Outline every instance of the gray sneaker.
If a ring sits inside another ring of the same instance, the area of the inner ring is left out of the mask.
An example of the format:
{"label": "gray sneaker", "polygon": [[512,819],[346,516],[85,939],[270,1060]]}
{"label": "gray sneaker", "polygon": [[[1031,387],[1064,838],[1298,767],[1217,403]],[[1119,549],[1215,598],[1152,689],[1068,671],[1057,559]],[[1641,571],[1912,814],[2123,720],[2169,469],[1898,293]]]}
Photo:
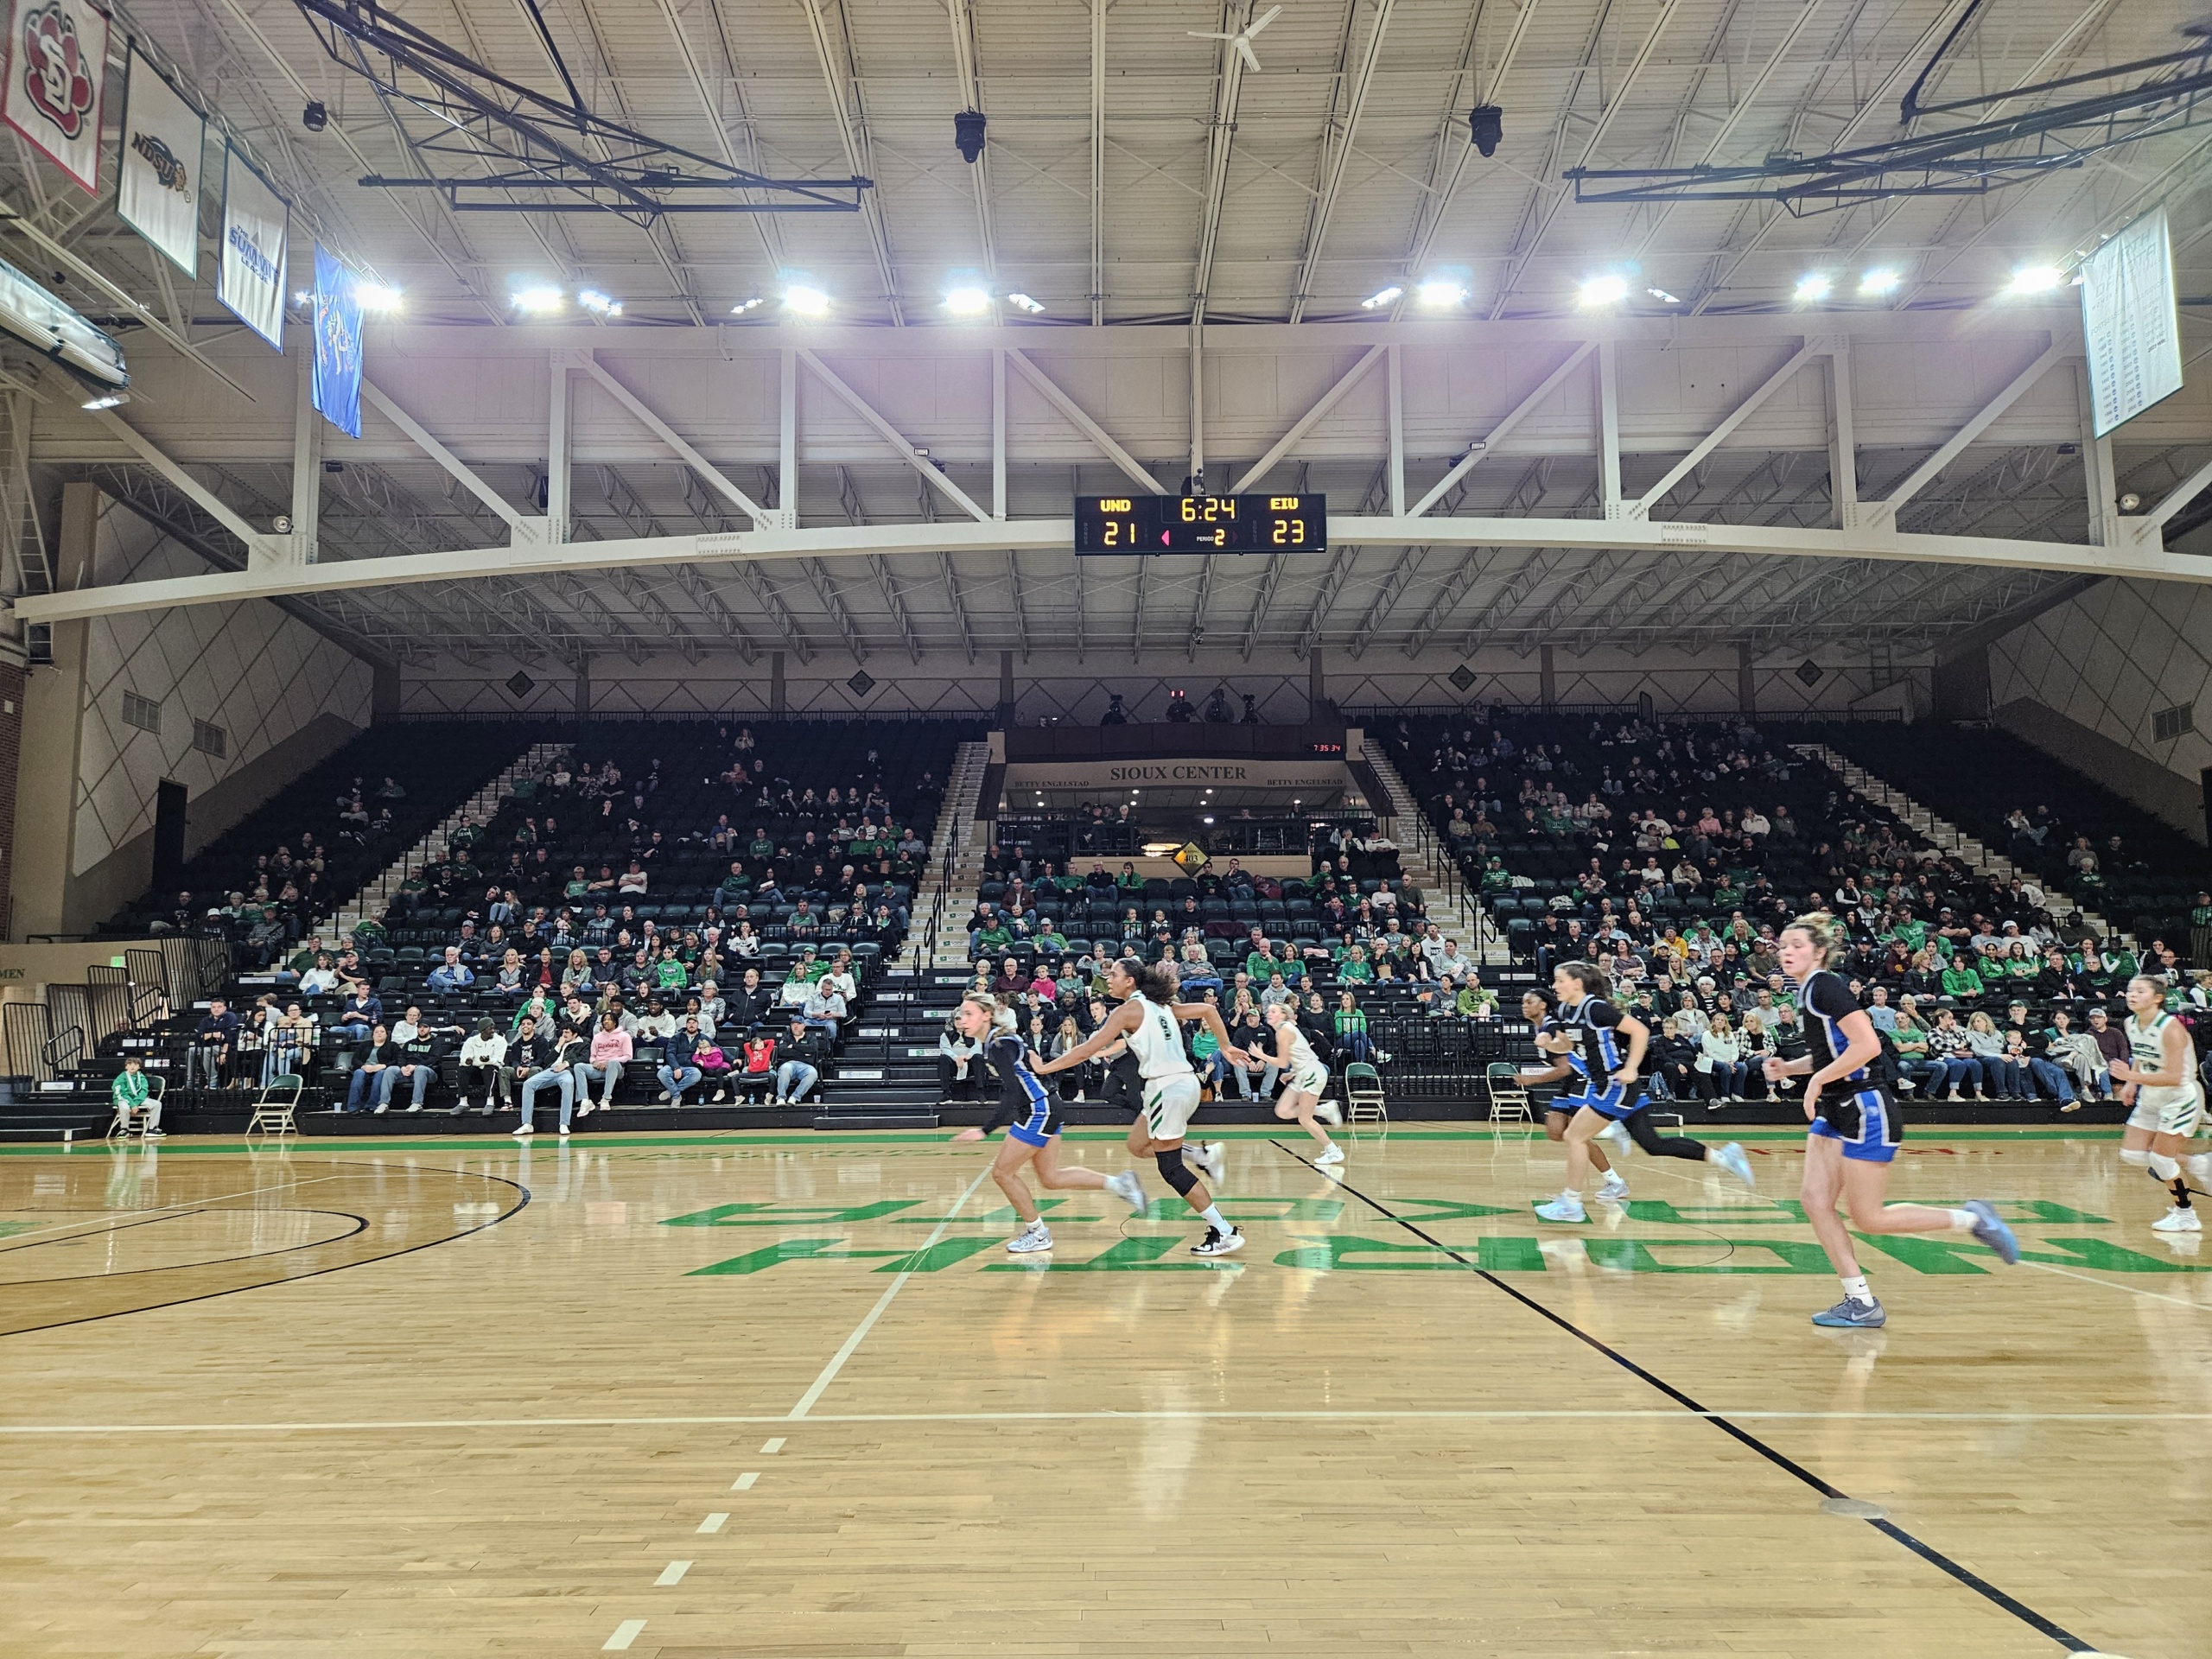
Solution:
{"label": "gray sneaker", "polygon": [[1847,1298],[1830,1308],[1811,1315],[1811,1320],[1815,1325],[1826,1327],[1878,1328],[1885,1325],[1885,1313],[1878,1300],[1871,1300],[1863,1301]]}

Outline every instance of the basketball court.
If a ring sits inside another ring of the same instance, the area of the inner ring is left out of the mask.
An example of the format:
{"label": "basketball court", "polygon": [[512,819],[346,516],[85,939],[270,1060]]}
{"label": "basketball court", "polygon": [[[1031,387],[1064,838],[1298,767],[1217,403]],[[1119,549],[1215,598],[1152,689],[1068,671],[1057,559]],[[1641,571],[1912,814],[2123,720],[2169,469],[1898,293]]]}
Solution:
{"label": "basketball court", "polygon": [[[1239,1258],[1194,1263],[1179,1201],[1134,1218],[1101,1194],[1048,1207],[1059,1246],[1046,1261],[1007,1256],[1013,1224],[976,1150],[925,1135],[701,1135],[517,1147],[492,1139],[0,1153],[10,1580],[0,1643],[10,1655],[961,1655],[1618,1653],[2003,1656],[2095,1650],[2150,1659],[2200,1653],[2205,1465],[2176,1455],[2212,1421],[2212,1264],[2146,1230],[2154,1205],[2107,1131],[1914,1128],[1893,1199],[1997,1198],[2027,1251],[2016,1270],[1957,1238],[1869,1240],[1866,1265],[1891,1312],[1886,1331],[1821,1332],[1805,1324],[1834,1283],[1793,1202],[1802,1142],[1785,1130],[1749,1131],[1760,1192],[1631,1160],[1632,1202],[1588,1229],[1546,1229],[1528,1207],[1554,1176],[1558,1150],[1523,1130],[1431,1127],[1360,1135],[1338,1180],[1266,1130],[1229,1130],[1229,1212],[1252,1238]],[[1126,1162],[1111,1131],[1075,1131],[1069,1154],[1104,1170]]]}

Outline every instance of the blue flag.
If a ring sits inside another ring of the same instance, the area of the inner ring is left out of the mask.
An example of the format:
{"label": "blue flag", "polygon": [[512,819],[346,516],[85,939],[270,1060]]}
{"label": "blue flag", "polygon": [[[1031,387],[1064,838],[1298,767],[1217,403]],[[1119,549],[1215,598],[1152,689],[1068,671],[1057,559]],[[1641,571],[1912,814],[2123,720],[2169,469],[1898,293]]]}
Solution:
{"label": "blue flag", "polygon": [[354,439],[360,435],[359,401],[362,371],[361,314],[353,272],[319,243],[315,249],[315,282],[313,320],[314,354],[312,405],[338,429]]}

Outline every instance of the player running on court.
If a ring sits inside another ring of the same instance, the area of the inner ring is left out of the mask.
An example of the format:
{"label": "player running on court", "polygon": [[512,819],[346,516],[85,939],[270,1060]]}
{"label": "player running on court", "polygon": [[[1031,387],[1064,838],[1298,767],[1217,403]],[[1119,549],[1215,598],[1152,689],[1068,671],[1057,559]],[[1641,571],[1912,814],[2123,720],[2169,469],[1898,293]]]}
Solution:
{"label": "player running on court", "polygon": [[956,1011],[955,1020],[963,1035],[982,1045],[982,1057],[1000,1081],[1001,1094],[999,1109],[982,1126],[963,1130],[952,1138],[957,1141],[981,1141],[999,1128],[1008,1133],[992,1165],[991,1175],[1025,1224],[1023,1231],[1005,1246],[1012,1253],[1030,1253],[1052,1249],[1054,1241],[1021,1174],[1024,1165],[1033,1166],[1041,1185],[1049,1190],[1107,1190],[1141,1212],[1146,1203],[1141,1184],[1132,1170],[1109,1178],[1087,1168],[1058,1165],[1056,1143],[1063,1128],[1059,1105],[1033,1071],[1026,1039],[1005,1022],[1013,1014],[998,1000],[971,994]]}
{"label": "player running on court", "polygon": [[[1184,1143],[1190,1119],[1199,1105],[1200,1083],[1185,1050],[1179,1021],[1195,1019],[1207,1025],[1230,1065],[1249,1065],[1249,1057],[1236,1046],[1212,1005],[1174,1003],[1174,980],[1160,969],[1118,960],[1108,969],[1109,990],[1126,999],[1085,1042],[1033,1069],[1043,1075],[1078,1065],[1122,1039],[1136,1057],[1144,1088],[1143,1112],[1130,1128],[1128,1143],[1132,1156],[1153,1156],[1163,1178],[1207,1224],[1209,1231],[1191,1253],[1210,1258],[1243,1249],[1245,1237],[1219,1213],[1208,1186],[1185,1166]],[[1217,1183],[1221,1167],[1216,1160],[1208,1172]]]}
{"label": "player running on court", "polygon": [[2130,1106],[2120,1156],[2124,1163],[2145,1169],[2168,1189],[2175,1202],[2152,1228],[2163,1233],[2199,1233],[2202,1224],[2190,1202],[2190,1189],[2183,1171],[2185,1154],[2188,1174],[2203,1181],[2212,1171],[2212,1154],[2186,1155],[2188,1142],[2201,1131],[2205,1117],[2204,1093],[2195,1070],[2194,1046],[2187,1029],[2164,1008],[2164,986],[2149,975],[2130,979],[2126,994],[2129,1013],[2123,1025],[2130,1058],[2113,1063],[2110,1074],[2122,1084],[2122,1101]]}
{"label": "player running on court", "polygon": [[1799,917],[1781,933],[1777,951],[1783,971],[1795,982],[1809,1052],[1796,1059],[1766,1058],[1763,1073],[1772,1083],[1790,1076],[1805,1076],[1803,1108],[1810,1122],[1801,1198],[1808,1220],[1841,1281],[1845,1300],[1811,1318],[1822,1326],[1873,1328],[1885,1325],[1886,1314],[1859,1270],[1849,1233],[1837,1211],[1840,1201],[1854,1230],[1872,1234],[1968,1232],[2009,1264],[2019,1257],[2017,1239],[1988,1203],[1976,1199],[1960,1208],[1883,1203],[1891,1166],[1903,1135],[1892,1101],[1868,1069],[1882,1052],[1872,1021],[1832,963],[1846,946],[1843,928],[1832,915],[1820,912]]}
{"label": "player running on court", "polygon": [[1284,1091],[1274,1107],[1278,1119],[1294,1119],[1322,1147],[1313,1161],[1320,1166],[1342,1164],[1345,1156],[1341,1149],[1315,1121],[1317,1115],[1333,1126],[1342,1124],[1342,1110],[1334,1103],[1321,1099],[1329,1080],[1328,1068],[1312,1048],[1287,1002],[1270,1004],[1265,1015],[1274,1039],[1274,1059],[1286,1078]]}
{"label": "player running on court", "polygon": [[[1534,987],[1523,994],[1521,1013],[1535,1029],[1534,1044],[1550,1063],[1541,1070],[1517,1071],[1516,1079],[1524,1087],[1570,1080],[1580,1075],[1567,1057],[1576,1047],[1575,1040],[1562,1031],[1555,1016],[1550,995]],[[1605,1150],[1593,1141],[1587,1148],[1592,1166],[1604,1179],[1595,1196],[1600,1202],[1618,1202],[1629,1197],[1629,1185],[1611,1162]],[[1546,1138],[1554,1142],[1562,1142],[1574,1109],[1562,1104],[1563,1096],[1554,1096],[1544,1107]]]}
{"label": "player running on court", "polygon": [[1567,1057],[1580,1076],[1580,1089],[1560,1097],[1558,1106],[1573,1112],[1564,1135],[1568,1164],[1567,1185],[1555,1200],[1536,1206],[1535,1214],[1545,1221],[1573,1224],[1588,1220],[1580,1192],[1591,1166],[1590,1141],[1613,1123],[1620,1123],[1640,1149],[1650,1155],[1713,1163],[1751,1186],[1756,1183],[1743,1148],[1733,1141],[1715,1150],[1689,1137],[1660,1135],[1649,1122],[1650,1098],[1640,1085],[1641,1065],[1649,1036],[1647,1027],[1609,1001],[1610,982],[1603,969],[1586,962],[1563,963],[1553,975],[1560,1029],[1578,1041]]}

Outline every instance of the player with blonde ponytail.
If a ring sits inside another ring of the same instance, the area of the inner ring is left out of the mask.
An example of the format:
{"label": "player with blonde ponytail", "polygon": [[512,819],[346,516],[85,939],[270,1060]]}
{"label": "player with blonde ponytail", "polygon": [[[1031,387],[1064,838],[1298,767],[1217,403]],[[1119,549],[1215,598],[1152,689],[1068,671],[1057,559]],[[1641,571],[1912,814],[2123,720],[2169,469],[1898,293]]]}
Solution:
{"label": "player with blonde ponytail", "polygon": [[1890,1167],[1903,1135],[1893,1101],[1869,1069],[1881,1054],[1880,1039],[1835,963],[1843,957],[1848,939],[1835,917],[1824,912],[1802,915],[1783,928],[1777,944],[1781,967],[1795,983],[1809,1052],[1798,1059],[1766,1058],[1763,1071],[1770,1083],[1795,1075],[1805,1077],[1803,1108],[1810,1124],[1801,1198],[1808,1220],[1842,1282],[1844,1300],[1811,1317],[1819,1326],[1880,1327],[1887,1316],[1860,1272],[1849,1233],[1837,1211],[1840,1202],[1861,1233],[1895,1234],[1952,1231],[1969,1233],[2008,1263],[2017,1261],[2019,1249],[2012,1231],[1986,1201],[1975,1200],[1958,1208],[1884,1204]]}

